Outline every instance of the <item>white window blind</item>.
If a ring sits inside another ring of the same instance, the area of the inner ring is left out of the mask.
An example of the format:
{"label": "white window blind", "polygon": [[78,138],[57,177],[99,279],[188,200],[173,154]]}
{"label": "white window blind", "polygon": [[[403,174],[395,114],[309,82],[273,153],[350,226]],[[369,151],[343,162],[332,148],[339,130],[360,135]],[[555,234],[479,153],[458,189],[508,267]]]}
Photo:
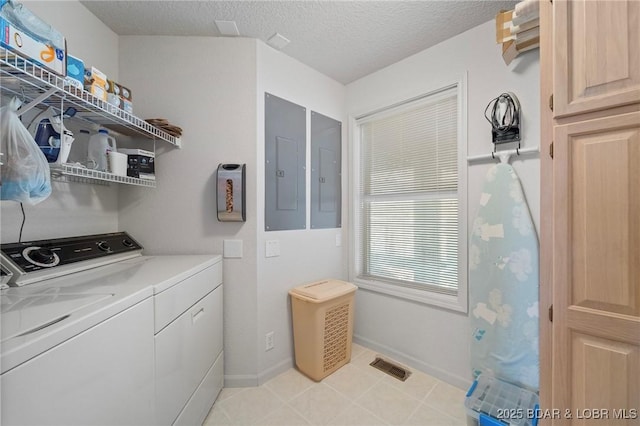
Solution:
{"label": "white window blind", "polygon": [[380,281],[407,287],[453,295],[458,292],[459,213],[458,180],[458,88],[454,87],[410,103],[357,120],[360,133],[359,239],[359,278]]}

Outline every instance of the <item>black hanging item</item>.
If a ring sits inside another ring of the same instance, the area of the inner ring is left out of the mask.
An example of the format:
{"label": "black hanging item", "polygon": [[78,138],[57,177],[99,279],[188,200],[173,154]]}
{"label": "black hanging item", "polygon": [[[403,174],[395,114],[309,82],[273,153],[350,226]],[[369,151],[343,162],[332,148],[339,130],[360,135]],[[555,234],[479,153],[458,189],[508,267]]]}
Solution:
{"label": "black hanging item", "polygon": [[[485,110],[485,117],[492,126],[492,143],[497,144],[516,142],[520,142],[521,138],[520,131],[520,104],[516,95],[510,92],[506,92],[490,101]],[[491,110],[490,115],[487,113]]]}

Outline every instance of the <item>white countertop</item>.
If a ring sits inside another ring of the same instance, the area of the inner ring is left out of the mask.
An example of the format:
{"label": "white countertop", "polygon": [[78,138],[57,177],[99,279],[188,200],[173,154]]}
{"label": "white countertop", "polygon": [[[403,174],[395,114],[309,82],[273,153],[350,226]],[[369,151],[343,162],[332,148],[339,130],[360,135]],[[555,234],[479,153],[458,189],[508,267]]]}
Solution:
{"label": "white countertop", "polygon": [[161,292],[208,267],[222,261],[222,255],[169,255],[165,256],[143,256],[38,283],[0,291],[1,313],[1,346],[0,365],[2,374],[27,360],[115,315],[153,295]]}

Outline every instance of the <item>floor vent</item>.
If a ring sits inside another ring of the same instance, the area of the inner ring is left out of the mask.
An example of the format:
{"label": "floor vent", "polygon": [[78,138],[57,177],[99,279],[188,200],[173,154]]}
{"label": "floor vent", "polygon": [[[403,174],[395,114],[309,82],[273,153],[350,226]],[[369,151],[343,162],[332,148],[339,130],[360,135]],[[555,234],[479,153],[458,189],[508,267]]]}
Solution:
{"label": "floor vent", "polygon": [[378,357],[374,361],[370,363],[370,365],[382,371],[399,380],[404,381],[410,376],[411,372],[403,367],[397,365]]}

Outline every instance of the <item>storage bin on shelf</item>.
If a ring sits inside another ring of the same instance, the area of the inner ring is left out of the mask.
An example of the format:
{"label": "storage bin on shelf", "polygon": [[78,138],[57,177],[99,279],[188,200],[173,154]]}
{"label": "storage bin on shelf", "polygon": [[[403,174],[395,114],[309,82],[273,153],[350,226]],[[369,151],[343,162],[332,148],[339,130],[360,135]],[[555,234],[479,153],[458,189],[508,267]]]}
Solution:
{"label": "storage bin on shelf", "polygon": [[314,380],[319,381],[331,374],[350,361],[353,329],[354,295],[357,287],[353,284],[337,280],[325,280],[296,287],[288,292],[291,295],[296,366],[299,370]]}
{"label": "storage bin on shelf", "polygon": [[473,383],[467,393],[464,405],[469,416],[477,420],[480,426],[537,426],[539,414],[539,398],[536,393],[486,374],[481,374]]}

